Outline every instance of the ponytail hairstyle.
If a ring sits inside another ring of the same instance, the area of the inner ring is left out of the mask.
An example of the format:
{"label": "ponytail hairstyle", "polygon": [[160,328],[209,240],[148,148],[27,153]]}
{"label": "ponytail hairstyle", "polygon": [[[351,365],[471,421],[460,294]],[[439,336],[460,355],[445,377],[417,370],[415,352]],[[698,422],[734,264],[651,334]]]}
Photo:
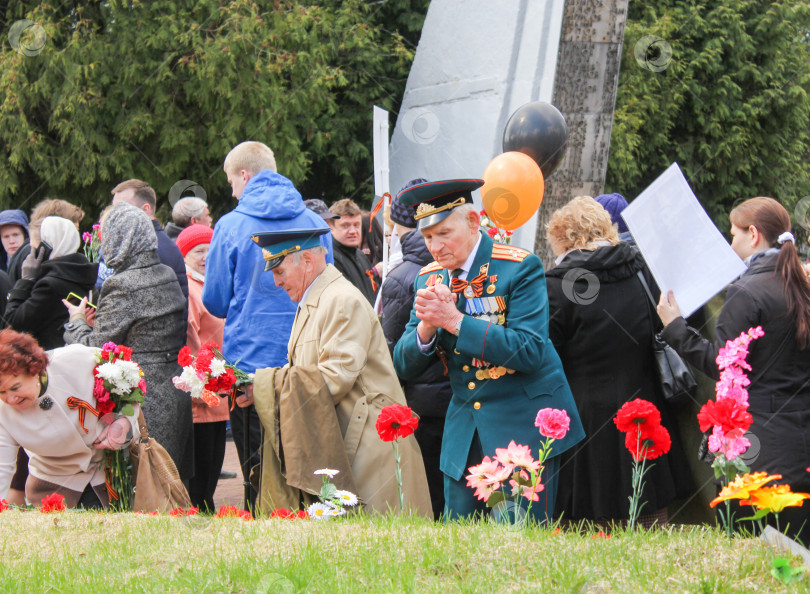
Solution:
{"label": "ponytail hairstyle", "polygon": [[801,349],[810,348],[810,283],[799,259],[795,244],[791,235],[789,239],[782,237],[782,244],[778,241],[782,234],[791,230],[790,216],[785,208],[773,198],[765,197],[756,197],[743,202],[733,209],[729,216],[731,223],[741,229],[748,229],[753,224],[770,247],[778,247],[780,251],[777,261],[775,274],[779,276],[784,284],[787,310],[796,322],[796,345]]}

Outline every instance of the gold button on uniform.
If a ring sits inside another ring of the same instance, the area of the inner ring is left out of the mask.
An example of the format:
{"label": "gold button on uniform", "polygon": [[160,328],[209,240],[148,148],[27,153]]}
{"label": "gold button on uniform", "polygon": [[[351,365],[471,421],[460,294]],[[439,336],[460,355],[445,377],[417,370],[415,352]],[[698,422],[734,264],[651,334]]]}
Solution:
{"label": "gold button on uniform", "polygon": [[471,390],[475,388],[475,383],[473,382],[469,382],[468,384],[468,388]]}
{"label": "gold button on uniform", "polygon": [[482,407],[481,406],[480,402],[475,402],[473,406],[473,408],[476,410],[478,410]]}
{"label": "gold button on uniform", "polygon": [[465,372],[469,372],[470,370],[470,369],[469,365],[464,365],[462,368],[463,371]]}

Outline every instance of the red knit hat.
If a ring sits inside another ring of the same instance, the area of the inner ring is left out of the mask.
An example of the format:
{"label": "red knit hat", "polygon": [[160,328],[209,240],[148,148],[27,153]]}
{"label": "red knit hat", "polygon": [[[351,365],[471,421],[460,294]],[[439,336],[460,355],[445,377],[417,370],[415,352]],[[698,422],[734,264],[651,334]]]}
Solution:
{"label": "red knit hat", "polygon": [[177,237],[176,244],[184,258],[189,251],[198,245],[203,244],[210,243],[213,235],[213,229],[205,225],[199,224],[194,224],[184,229]]}

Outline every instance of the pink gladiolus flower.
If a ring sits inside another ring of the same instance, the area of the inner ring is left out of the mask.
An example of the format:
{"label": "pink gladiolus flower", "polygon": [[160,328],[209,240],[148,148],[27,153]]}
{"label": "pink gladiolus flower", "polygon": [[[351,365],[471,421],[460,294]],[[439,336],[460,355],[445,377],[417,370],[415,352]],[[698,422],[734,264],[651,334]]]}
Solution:
{"label": "pink gladiolus flower", "polygon": [[557,440],[565,437],[570,425],[570,420],[566,412],[562,410],[549,408],[543,408],[537,414],[535,424],[539,429],[540,434],[545,437]]}
{"label": "pink gladiolus flower", "polygon": [[539,469],[541,463],[533,459],[530,448],[528,446],[516,444],[513,439],[506,448],[496,448],[495,453],[495,459],[508,468],[511,474],[515,467],[520,467],[528,470],[530,469],[536,471]]}

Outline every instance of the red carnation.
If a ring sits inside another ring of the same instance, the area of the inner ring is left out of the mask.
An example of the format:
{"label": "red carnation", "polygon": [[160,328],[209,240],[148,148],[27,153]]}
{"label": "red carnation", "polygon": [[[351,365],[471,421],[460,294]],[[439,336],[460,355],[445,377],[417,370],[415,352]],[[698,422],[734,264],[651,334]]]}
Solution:
{"label": "red carnation", "polygon": [[491,228],[487,230],[488,235],[493,239],[498,232],[498,229],[494,228]]}
{"label": "red carnation", "polygon": [[662,423],[660,413],[656,407],[648,401],[641,399],[635,399],[624,404],[617,413],[614,422],[619,430],[626,433],[640,430],[644,437]]}
{"label": "red carnation", "polygon": [[390,442],[400,437],[406,437],[412,434],[418,427],[418,417],[414,415],[410,407],[395,404],[384,407],[377,418],[376,427],[378,434],[383,441]]}
{"label": "red carnation", "polygon": [[53,493],[42,499],[42,506],[40,511],[44,513],[65,511],[66,507],[64,502],[65,498],[63,495],[57,493]]}
{"label": "red carnation", "polygon": [[180,349],[178,356],[178,364],[183,367],[191,365],[193,361],[190,348],[188,346],[184,346],[184,347]]}
{"label": "red carnation", "polygon": [[669,433],[666,428],[661,425],[658,425],[646,435],[642,431],[640,442],[638,438],[639,432],[635,431],[627,432],[625,439],[625,445],[633,457],[635,461],[646,460],[653,460],[669,452],[671,445],[671,439]]}
{"label": "red carnation", "polygon": [[107,398],[106,400],[97,400],[97,409],[100,414],[100,417],[113,412],[115,408],[115,403],[111,399]]}
{"label": "red carnation", "polygon": [[213,341],[208,341],[204,343],[203,343],[200,348],[200,352],[203,351],[211,351],[215,350],[219,351],[221,349],[220,348],[217,342]]}
{"label": "red carnation", "polygon": [[130,348],[123,345],[118,345],[116,348],[116,352],[119,354],[120,358],[126,361],[130,361],[133,350]]}
{"label": "red carnation", "polygon": [[748,430],[752,423],[752,415],[746,411],[746,409],[735,400],[730,398],[725,398],[718,401],[709,400],[701,409],[697,416],[700,426],[700,430],[705,432],[715,426],[720,426],[725,435],[736,429],[741,429],[743,433]]}
{"label": "red carnation", "polygon": [[210,365],[214,357],[210,351],[204,351],[200,350],[194,362],[194,367],[197,371],[201,371],[206,372],[210,371]]}
{"label": "red carnation", "polygon": [[138,383],[138,387],[141,391],[143,395],[146,395],[147,391],[147,386],[145,381],[144,378],[141,378]]}

